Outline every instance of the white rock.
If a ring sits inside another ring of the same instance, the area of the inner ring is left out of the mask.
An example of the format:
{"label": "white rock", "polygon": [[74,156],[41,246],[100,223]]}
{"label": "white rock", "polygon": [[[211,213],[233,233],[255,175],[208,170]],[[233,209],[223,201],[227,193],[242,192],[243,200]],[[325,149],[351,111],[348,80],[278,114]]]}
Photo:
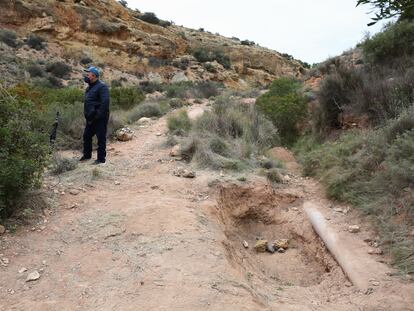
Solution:
{"label": "white rock", "polygon": [[76,203],[74,203],[69,205],[65,208],[68,209],[74,209],[78,207],[78,204]]}
{"label": "white rock", "polygon": [[196,177],[196,173],[195,172],[191,170],[187,170],[185,169],[182,174],[182,177],[187,178],[194,178]]}
{"label": "white rock", "polygon": [[72,189],[68,192],[72,195],[77,195],[81,192],[80,191],[76,189]]}
{"label": "white rock", "polygon": [[2,259],[0,260],[2,265],[5,266],[7,266],[10,262],[11,261],[7,258],[3,257],[4,258],[0,258]]}
{"label": "white rock", "polygon": [[247,241],[245,239],[243,242],[243,246],[247,249],[249,246]]}
{"label": "white rock", "polygon": [[184,72],[179,72],[175,74],[171,80],[171,83],[174,83],[185,82],[189,80],[185,74]]}
{"label": "white rock", "polygon": [[348,231],[351,233],[356,233],[360,232],[360,227],[356,225],[351,225],[348,227]]}
{"label": "white rock", "polygon": [[181,156],[181,149],[180,145],[176,144],[178,145],[176,145],[172,148],[170,152],[170,156],[174,157],[178,157]]}
{"label": "white rock", "polygon": [[114,183],[115,185],[119,185],[122,184],[118,181],[115,181]]}
{"label": "white rock", "polygon": [[368,254],[373,255],[381,255],[383,253],[381,249],[377,248],[371,248],[368,250]]}
{"label": "white rock", "polygon": [[151,72],[148,75],[148,79],[151,83],[152,82],[160,84],[164,82],[163,79],[159,73],[155,73]]}
{"label": "white rock", "polygon": [[23,267],[17,271],[19,272],[17,273],[21,274],[27,271],[27,268]]}
{"label": "white rock", "polygon": [[133,131],[128,128],[122,128],[117,132],[116,136],[119,141],[127,141],[132,140],[133,136]]}
{"label": "white rock", "polygon": [[35,281],[39,279],[40,277],[40,276],[39,272],[35,270],[35,271],[32,272],[28,274],[26,281],[27,282]]}
{"label": "white rock", "polygon": [[139,125],[145,125],[149,123],[150,123],[151,119],[146,117],[143,117],[141,118],[137,121],[138,126]]}

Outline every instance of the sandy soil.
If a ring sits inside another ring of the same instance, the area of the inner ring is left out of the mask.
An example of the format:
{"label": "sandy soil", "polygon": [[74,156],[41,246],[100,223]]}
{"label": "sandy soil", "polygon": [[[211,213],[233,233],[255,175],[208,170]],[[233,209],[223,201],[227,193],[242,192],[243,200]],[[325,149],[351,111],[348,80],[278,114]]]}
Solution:
{"label": "sandy soil", "polygon": [[[348,237],[348,242],[368,247],[364,240],[373,235],[355,212],[344,213],[335,211],[339,206],[325,200],[317,181],[300,177],[289,156],[289,166],[295,169],[286,173],[290,180],[273,188],[264,178],[244,173],[247,178],[246,182],[237,181],[238,174],[196,170],[198,176],[192,180],[174,176],[173,171],[180,167],[188,168],[188,164],[172,160],[168,148],[163,147],[167,121],[162,117],[145,127],[134,126],[135,136],[133,140],[125,143],[117,142],[110,144],[107,165],[97,167],[85,162],[74,171],[63,174],[60,178],[48,177],[45,181],[45,189],[54,195],[57,206],[44,211],[43,219],[38,223],[0,237],[0,310],[281,310],[414,310],[414,287],[411,283],[393,275],[382,256],[370,257],[378,264],[376,274],[372,278],[372,290],[362,294],[350,283],[314,232],[303,211],[303,201],[308,200],[316,202],[334,229]],[[256,253],[253,247],[257,238],[275,239],[288,238],[291,247],[284,253]],[[361,232],[352,235],[346,232],[349,224],[361,225]],[[28,274],[36,270],[41,274],[37,281],[25,282]],[[193,117],[200,115],[201,106],[192,106],[190,113]],[[242,243],[248,241],[249,248],[245,249]]]}

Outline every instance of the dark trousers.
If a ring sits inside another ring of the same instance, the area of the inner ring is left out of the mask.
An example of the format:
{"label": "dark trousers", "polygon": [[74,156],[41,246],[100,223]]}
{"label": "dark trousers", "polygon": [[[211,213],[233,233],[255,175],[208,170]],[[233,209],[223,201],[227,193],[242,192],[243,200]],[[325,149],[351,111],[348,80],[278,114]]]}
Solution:
{"label": "dark trousers", "polygon": [[84,130],[83,139],[83,155],[88,158],[92,156],[92,139],[95,134],[98,140],[97,159],[100,161],[105,161],[106,157],[106,140],[107,130],[108,118],[103,118],[105,119],[96,120],[92,122],[87,122]]}

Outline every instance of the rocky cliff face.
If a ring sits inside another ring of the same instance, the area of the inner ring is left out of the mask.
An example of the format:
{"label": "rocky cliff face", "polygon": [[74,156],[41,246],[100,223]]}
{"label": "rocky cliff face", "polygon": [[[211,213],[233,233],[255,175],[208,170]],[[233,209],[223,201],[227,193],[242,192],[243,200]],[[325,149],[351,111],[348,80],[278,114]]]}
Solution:
{"label": "rocky cliff face", "polygon": [[[160,82],[174,82],[186,80],[208,80],[219,81],[229,86],[242,87],[253,84],[266,85],[279,76],[301,76],[304,70],[298,62],[287,59],[278,52],[257,46],[242,45],[238,39],[232,39],[202,31],[185,28],[174,25],[164,26],[149,23],[140,19],[142,13],[125,8],[115,0],[0,0],[0,21],[1,28],[15,31],[22,42],[33,33],[47,40],[47,49],[40,51],[33,50],[24,45],[15,48],[13,55],[18,58],[17,63],[28,63],[38,61],[42,63],[60,59],[72,66],[72,77],[74,81],[81,73],[83,67],[79,60],[86,57],[92,59],[93,63],[105,68],[104,73],[107,80],[123,78],[132,83],[144,80]],[[196,48],[211,51],[218,50],[230,60],[230,66],[224,66],[215,60],[199,62],[192,54]],[[12,53],[12,49],[2,44],[1,49],[3,56]],[[4,63],[0,70],[7,71]]]}

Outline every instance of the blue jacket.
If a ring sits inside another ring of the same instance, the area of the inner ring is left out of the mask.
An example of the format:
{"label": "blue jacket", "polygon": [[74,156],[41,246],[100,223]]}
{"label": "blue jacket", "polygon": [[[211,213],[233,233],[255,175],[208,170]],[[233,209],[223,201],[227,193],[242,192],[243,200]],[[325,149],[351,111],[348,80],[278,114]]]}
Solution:
{"label": "blue jacket", "polygon": [[103,120],[109,117],[109,102],[110,100],[108,87],[102,82],[98,79],[95,83],[91,83],[86,90],[85,94],[84,103],[84,115],[87,121]]}

